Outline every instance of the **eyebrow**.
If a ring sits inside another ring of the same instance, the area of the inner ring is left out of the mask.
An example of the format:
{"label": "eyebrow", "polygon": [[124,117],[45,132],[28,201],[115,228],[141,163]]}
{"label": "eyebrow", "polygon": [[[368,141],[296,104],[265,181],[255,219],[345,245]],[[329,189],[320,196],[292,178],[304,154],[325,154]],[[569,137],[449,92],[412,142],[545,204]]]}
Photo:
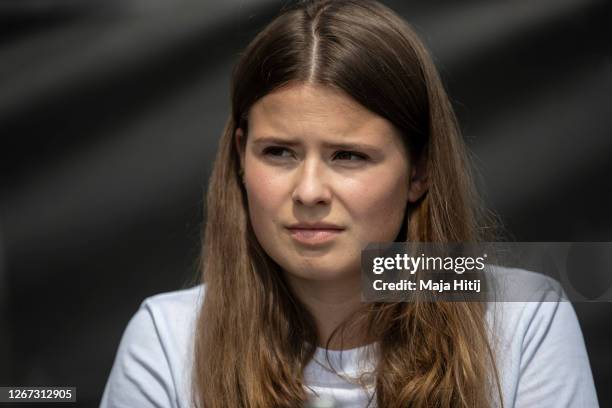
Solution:
{"label": "eyebrow", "polygon": [[[359,143],[334,143],[324,142],[323,146],[327,148],[339,149],[348,150],[376,150],[381,148],[375,145]],[[301,142],[295,140],[276,137],[261,137],[253,141],[253,144],[257,145],[264,144],[276,144],[286,146],[297,146],[301,144]]]}

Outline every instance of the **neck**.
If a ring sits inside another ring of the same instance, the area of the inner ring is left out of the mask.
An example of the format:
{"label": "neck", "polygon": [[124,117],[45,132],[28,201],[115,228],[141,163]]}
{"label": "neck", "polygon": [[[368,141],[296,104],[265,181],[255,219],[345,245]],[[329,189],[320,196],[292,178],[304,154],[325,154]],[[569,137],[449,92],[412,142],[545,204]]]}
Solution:
{"label": "neck", "polygon": [[317,327],[319,346],[335,350],[355,348],[367,344],[366,338],[363,331],[351,324],[344,326],[344,330],[337,331],[331,339],[330,338],[335,329],[343,323],[362,307],[360,284],[360,278],[339,281],[319,281],[304,279],[286,273],[287,280],[293,291],[313,316]]}

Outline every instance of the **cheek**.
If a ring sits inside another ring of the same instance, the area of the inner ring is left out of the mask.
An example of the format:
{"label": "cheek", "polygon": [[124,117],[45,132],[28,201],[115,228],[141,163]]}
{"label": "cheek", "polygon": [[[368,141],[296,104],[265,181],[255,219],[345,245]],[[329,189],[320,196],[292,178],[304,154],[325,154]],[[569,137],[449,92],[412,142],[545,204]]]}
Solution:
{"label": "cheek", "polygon": [[406,207],[408,196],[407,177],[397,177],[397,173],[390,174],[375,174],[356,181],[347,187],[344,201],[356,228],[367,238],[369,242],[393,240],[399,231]]}
{"label": "cheek", "polygon": [[276,222],[286,196],[285,188],[287,184],[282,182],[278,175],[262,166],[251,165],[246,172],[245,186],[247,191],[248,203],[251,222],[258,236],[266,237],[265,230],[272,227],[272,224]]}

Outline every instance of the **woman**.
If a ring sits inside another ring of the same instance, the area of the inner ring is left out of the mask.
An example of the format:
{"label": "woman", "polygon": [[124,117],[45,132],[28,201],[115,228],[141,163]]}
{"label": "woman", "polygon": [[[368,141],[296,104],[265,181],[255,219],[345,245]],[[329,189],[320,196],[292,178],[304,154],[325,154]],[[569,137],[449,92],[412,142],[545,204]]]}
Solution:
{"label": "woman", "polygon": [[573,310],[568,302],[494,304],[461,302],[360,303],[360,251],[370,242],[414,241],[435,242],[479,242],[483,226],[465,152],[452,109],[430,57],[412,30],[394,13],[374,1],[303,1],[283,12],[253,40],[237,64],[232,83],[232,111],[221,141],[209,187],[202,268],[204,286],[147,299],[125,331],[101,406],[301,407],[313,396],[331,397],[340,407],[382,407],[597,406],[597,402],[582,336]]}

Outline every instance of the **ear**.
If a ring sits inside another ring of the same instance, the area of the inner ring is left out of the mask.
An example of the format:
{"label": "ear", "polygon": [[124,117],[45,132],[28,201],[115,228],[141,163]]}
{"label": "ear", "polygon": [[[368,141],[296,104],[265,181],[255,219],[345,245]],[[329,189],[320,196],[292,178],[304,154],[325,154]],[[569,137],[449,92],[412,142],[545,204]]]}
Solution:
{"label": "ear", "polygon": [[240,167],[244,172],[244,161],[245,155],[244,151],[245,143],[244,136],[245,138],[244,131],[240,128],[236,128],[234,135],[234,141],[236,149],[239,155],[240,161]]}
{"label": "ear", "polygon": [[427,168],[426,167],[427,160],[426,153],[422,153],[412,164],[410,171],[410,176],[408,194],[408,202],[415,203],[427,192],[428,188]]}

